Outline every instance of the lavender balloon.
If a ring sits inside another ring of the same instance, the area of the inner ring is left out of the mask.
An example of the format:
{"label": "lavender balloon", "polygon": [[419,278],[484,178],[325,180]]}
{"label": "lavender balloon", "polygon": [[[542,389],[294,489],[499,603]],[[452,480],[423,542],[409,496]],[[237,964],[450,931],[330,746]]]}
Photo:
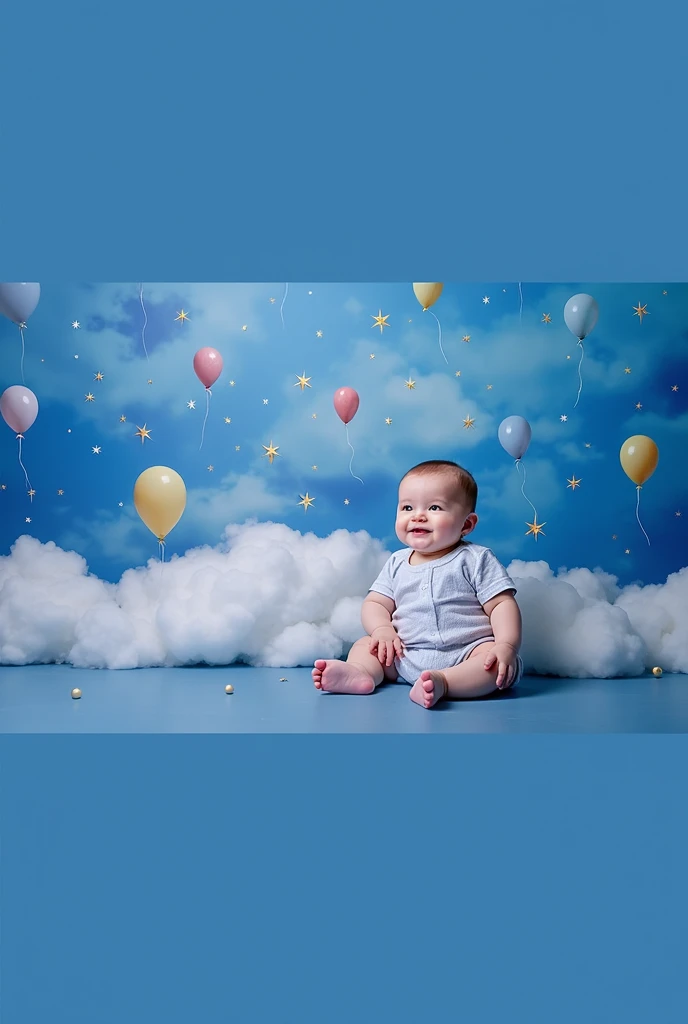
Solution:
{"label": "lavender balloon", "polygon": [[29,318],[36,308],[40,297],[40,283],[0,283],[0,312],[16,324],[25,323]]}
{"label": "lavender balloon", "polygon": [[18,385],[8,387],[0,398],[0,413],[7,424],[16,434],[24,434],[32,425],[37,417],[38,409],[38,403],[35,394],[26,387]]}
{"label": "lavender balloon", "polygon": [[531,428],[528,422],[521,416],[511,416],[504,419],[498,429],[498,436],[500,443],[507,453],[517,460],[521,459],[528,449],[532,434]]}
{"label": "lavender balloon", "polygon": [[589,335],[597,323],[599,312],[598,302],[591,296],[584,293],[573,295],[566,303],[564,309],[564,320],[570,331],[581,341]]}

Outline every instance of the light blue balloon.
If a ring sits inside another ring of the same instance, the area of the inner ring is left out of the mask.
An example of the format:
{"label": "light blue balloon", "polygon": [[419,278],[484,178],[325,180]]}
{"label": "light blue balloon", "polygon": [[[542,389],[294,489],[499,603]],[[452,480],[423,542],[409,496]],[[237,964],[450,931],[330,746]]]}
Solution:
{"label": "light blue balloon", "polygon": [[564,319],[569,330],[581,341],[590,334],[597,322],[599,313],[599,305],[593,297],[584,293],[573,295],[566,303],[564,309]]}
{"label": "light blue balloon", "polygon": [[516,459],[521,459],[528,449],[532,434],[531,428],[528,422],[521,416],[509,416],[503,420],[498,429],[498,436],[500,443],[507,453]]}
{"label": "light blue balloon", "polygon": [[0,312],[9,319],[17,324],[25,323],[29,318],[36,308],[40,297],[40,283],[0,283]]}

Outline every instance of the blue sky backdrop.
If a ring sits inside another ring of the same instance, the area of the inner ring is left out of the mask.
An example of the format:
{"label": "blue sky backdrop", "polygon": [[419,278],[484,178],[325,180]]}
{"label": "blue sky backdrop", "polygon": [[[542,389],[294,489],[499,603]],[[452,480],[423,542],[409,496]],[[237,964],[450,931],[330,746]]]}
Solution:
{"label": "blue sky backdrop", "polygon": [[[551,567],[599,566],[626,582],[658,583],[687,563],[686,502],[688,286],[683,284],[494,283],[448,284],[431,312],[423,313],[410,284],[83,284],[70,287],[43,285],[40,302],[25,331],[24,383],[38,396],[40,414],[24,440],[23,460],[36,495],[28,497],[13,432],[0,423],[0,541],[3,555],[23,533],[81,553],[97,576],[115,582],[124,570],[158,554],[157,543],[133,509],[132,493],[136,478],[148,465],[168,465],[181,474],[188,490],[185,515],[168,538],[166,558],[198,545],[217,545],[227,524],[271,520],[324,537],[337,529],[366,530],[392,550],[400,546],[393,532],[397,480],[411,465],[428,458],[455,459],[472,471],[479,485],[477,542],[490,545],[505,564],[515,558],[547,561]],[[640,517],[652,543],[648,546],[635,518],[636,490],[618,463],[621,443],[636,432],[650,435],[659,446],[660,464],[641,492]],[[537,540],[526,532],[533,516],[514,463],[497,441],[498,425],[508,415],[523,415],[534,432],[525,459],[527,494],[544,526]],[[577,292],[590,292],[600,304],[599,322],[585,342],[581,394],[577,409],[579,346],[563,322],[564,302]],[[22,382],[20,330],[4,318],[0,324],[0,390]],[[214,386],[201,449],[207,396],[191,365],[196,350],[212,345],[224,356],[224,371]],[[361,407],[349,425],[353,464],[343,425],[333,410],[333,393],[342,385],[355,388]],[[270,462],[263,447],[272,443],[280,453]],[[136,431],[144,425],[151,435],[142,442]],[[307,493],[314,501],[307,510],[300,503]]]}

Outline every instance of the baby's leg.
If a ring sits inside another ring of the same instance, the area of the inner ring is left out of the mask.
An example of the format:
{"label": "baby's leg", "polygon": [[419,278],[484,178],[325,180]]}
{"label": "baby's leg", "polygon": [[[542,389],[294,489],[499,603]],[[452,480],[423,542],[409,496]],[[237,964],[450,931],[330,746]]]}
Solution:
{"label": "baby's leg", "polygon": [[497,690],[496,683],[498,668],[497,663],[489,670],[484,669],[484,660],[488,650],[494,647],[494,642],[488,642],[475,647],[466,660],[455,666],[439,671],[423,671],[412,687],[409,695],[412,700],[426,708],[432,708],[440,699],[469,699],[485,696]]}
{"label": "baby's leg", "polygon": [[345,662],[338,660],[328,660],[320,659],[315,661],[312,675],[315,687],[328,692],[363,694],[371,694],[384,678],[397,679],[397,674],[394,664],[388,667],[381,664],[376,655],[371,654],[369,649],[370,637],[365,636],[354,643]]}

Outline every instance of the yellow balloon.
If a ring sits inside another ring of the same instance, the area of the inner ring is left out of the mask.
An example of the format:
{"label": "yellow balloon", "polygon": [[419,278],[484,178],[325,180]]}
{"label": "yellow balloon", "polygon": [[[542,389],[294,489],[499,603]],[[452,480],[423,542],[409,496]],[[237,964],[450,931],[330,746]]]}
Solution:
{"label": "yellow balloon", "polygon": [[141,520],[161,542],[180,520],[186,506],[186,491],[184,483],[180,475],[170,468],[162,466],[153,466],[142,472],[137,479],[134,488],[134,503]]}
{"label": "yellow balloon", "polygon": [[439,298],[443,289],[443,283],[414,283],[413,288],[414,292],[424,311],[430,308]]}
{"label": "yellow balloon", "polygon": [[621,448],[620,455],[621,466],[628,477],[638,486],[642,486],[650,477],[657,467],[659,456],[657,445],[650,437],[643,435],[634,435],[626,440]]}

